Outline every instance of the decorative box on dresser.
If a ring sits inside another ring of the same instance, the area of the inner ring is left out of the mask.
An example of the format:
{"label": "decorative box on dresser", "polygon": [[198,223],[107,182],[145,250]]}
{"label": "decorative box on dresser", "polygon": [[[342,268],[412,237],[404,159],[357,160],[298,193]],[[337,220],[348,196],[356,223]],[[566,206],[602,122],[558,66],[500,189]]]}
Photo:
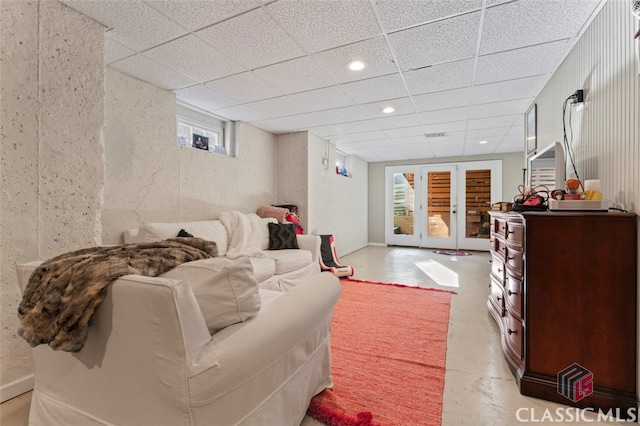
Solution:
{"label": "decorative box on dresser", "polygon": [[[637,314],[637,222],[635,214],[610,212],[491,212],[490,251],[491,255],[490,292],[487,304],[490,312],[500,328],[503,351],[522,394],[576,407],[600,409],[622,418],[637,416],[636,334]],[[588,384],[570,398],[558,391],[558,373],[574,364],[578,364],[592,374],[592,394]]]}

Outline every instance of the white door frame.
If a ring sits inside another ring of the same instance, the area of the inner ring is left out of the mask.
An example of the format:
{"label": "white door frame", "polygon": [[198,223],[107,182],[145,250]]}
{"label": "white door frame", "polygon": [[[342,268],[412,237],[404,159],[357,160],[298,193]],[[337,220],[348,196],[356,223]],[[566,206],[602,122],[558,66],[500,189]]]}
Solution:
{"label": "white door frame", "polygon": [[[465,234],[466,224],[466,195],[465,174],[467,170],[491,169],[491,201],[498,201],[502,199],[502,160],[483,160],[475,161],[451,163],[437,163],[416,165],[390,166],[385,167],[385,245],[398,245],[420,247],[427,247],[421,234],[426,236],[426,220],[424,212],[421,208],[422,204],[426,205],[426,198],[425,183],[421,178],[423,168],[437,169],[438,167],[457,166],[457,201],[452,203],[457,213],[453,219],[455,219],[455,243],[453,248],[469,250],[489,251],[488,239],[476,238],[466,238]],[[414,173],[414,189],[416,195],[414,201],[414,235],[397,235],[393,233],[394,223],[393,200],[393,173]],[[449,247],[437,247],[441,248],[451,248]]]}

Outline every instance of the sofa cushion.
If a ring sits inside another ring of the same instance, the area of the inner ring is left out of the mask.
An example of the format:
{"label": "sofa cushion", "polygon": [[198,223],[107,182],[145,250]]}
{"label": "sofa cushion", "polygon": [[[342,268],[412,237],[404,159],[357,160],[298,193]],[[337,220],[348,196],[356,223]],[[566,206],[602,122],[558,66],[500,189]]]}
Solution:
{"label": "sofa cushion", "polygon": [[263,257],[259,258],[255,257],[250,257],[249,259],[252,265],[254,271],[254,275],[259,283],[264,281],[272,277],[275,273],[275,261],[268,257]]}
{"label": "sofa cushion", "polygon": [[303,268],[312,262],[311,252],[307,250],[291,249],[284,249],[282,250],[267,251],[266,253],[268,258],[273,259],[275,263],[275,274],[278,275],[287,273],[299,269]]}
{"label": "sofa cushion", "polygon": [[179,222],[171,223],[149,223],[144,225],[139,228],[138,237],[138,242],[154,242],[176,237],[181,229],[196,237],[211,241],[215,241],[218,247],[218,252],[220,256],[226,255],[228,244],[226,231],[220,220],[209,220],[207,221]]}
{"label": "sofa cushion", "polygon": [[263,250],[269,250],[269,229],[268,224],[271,223],[277,224],[277,220],[273,218],[261,218],[261,220],[264,224],[264,228],[260,228],[261,232],[259,237],[260,241],[260,248]]}
{"label": "sofa cushion", "polygon": [[256,316],[261,306],[261,300],[258,286],[251,263],[248,258],[242,257],[235,259],[217,257],[184,263],[159,276],[163,277],[188,281],[191,286],[211,334],[213,334],[229,325],[244,321]]}
{"label": "sofa cushion", "polygon": [[296,228],[296,224],[279,224],[269,223],[269,250],[295,249],[299,248],[297,243]]}

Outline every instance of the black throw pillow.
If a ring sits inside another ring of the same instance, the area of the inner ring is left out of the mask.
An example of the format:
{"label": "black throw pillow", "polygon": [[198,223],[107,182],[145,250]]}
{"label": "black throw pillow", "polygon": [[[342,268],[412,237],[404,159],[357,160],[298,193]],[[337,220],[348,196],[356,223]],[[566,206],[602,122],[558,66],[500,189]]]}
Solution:
{"label": "black throw pillow", "polygon": [[296,229],[296,224],[286,224],[268,223],[269,231],[269,250],[294,249],[299,249],[297,242]]}
{"label": "black throw pillow", "polygon": [[190,233],[183,229],[181,229],[178,234],[177,237],[194,237],[194,235],[190,234]]}

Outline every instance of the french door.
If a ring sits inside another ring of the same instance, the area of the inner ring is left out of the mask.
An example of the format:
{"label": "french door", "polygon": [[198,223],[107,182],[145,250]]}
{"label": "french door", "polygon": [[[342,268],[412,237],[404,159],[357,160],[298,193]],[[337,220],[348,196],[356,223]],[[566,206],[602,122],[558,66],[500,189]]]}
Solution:
{"label": "french door", "polygon": [[488,211],[492,202],[500,201],[502,197],[502,161],[486,161],[407,166],[391,166],[386,168],[385,207],[385,243],[389,245],[399,245],[448,249],[489,250]]}

